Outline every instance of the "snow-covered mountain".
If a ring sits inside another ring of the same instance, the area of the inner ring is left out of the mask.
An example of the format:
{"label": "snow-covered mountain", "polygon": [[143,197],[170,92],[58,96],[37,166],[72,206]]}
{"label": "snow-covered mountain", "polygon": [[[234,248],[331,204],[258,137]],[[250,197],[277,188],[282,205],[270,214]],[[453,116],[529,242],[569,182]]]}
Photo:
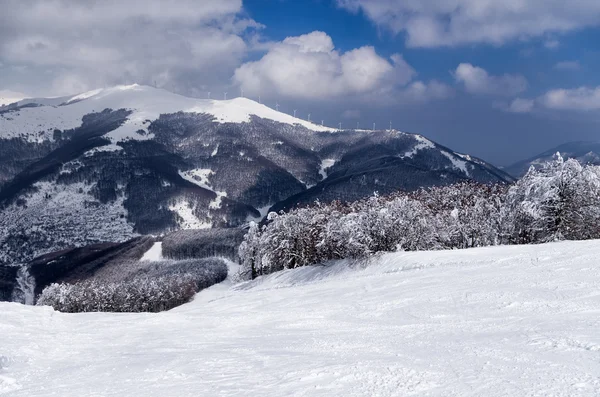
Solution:
{"label": "snow-covered mountain", "polygon": [[225,101],[189,98],[151,87],[132,85],[92,91],[71,97],[27,99],[0,108],[0,263],[21,262],[54,250],[106,241],[123,241],[139,234],[158,234],[169,230],[241,225],[251,219],[260,219],[270,208],[283,209],[316,200],[352,200],[370,195],[377,191],[383,194],[400,189],[410,190],[425,186],[447,184],[468,179],[484,182],[503,182],[511,179],[507,174],[480,160],[456,153],[421,136],[397,131],[336,130],[290,116],[248,99],[240,98]]}
{"label": "snow-covered mountain", "polygon": [[24,99],[24,95],[20,93],[11,91],[4,90],[0,90],[0,106],[9,105],[9,104],[17,102],[23,99]]}
{"label": "snow-covered mountain", "polygon": [[368,266],[350,266],[345,262],[291,270],[232,286],[226,282],[200,292],[192,302],[167,312],[127,314],[103,313],[63,314],[48,308],[0,302],[0,394],[13,397],[102,395],[107,396],[350,396],[551,396],[600,396],[600,294],[599,240],[444,251],[393,253],[374,258]]}
{"label": "snow-covered mountain", "polygon": [[600,142],[580,141],[566,143],[550,149],[540,154],[525,160],[520,161],[510,166],[505,168],[505,171],[516,177],[524,175],[531,166],[538,168],[543,164],[552,160],[553,156],[558,152],[565,159],[573,158],[577,160],[582,164],[587,164],[600,165]]}

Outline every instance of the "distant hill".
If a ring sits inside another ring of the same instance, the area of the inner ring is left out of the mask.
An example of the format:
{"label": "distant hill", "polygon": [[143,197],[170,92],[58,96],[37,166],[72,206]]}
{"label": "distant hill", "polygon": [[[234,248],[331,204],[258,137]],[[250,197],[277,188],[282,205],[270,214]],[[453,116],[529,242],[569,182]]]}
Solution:
{"label": "distant hill", "polygon": [[558,151],[564,159],[572,158],[576,159],[583,164],[589,164],[600,165],[600,142],[575,141],[577,142],[570,142],[557,146],[531,158],[520,161],[504,169],[506,172],[515,177],[520,177],[526,173],[530,166],[538,167],[542,164],[552,159],[552,158]]}

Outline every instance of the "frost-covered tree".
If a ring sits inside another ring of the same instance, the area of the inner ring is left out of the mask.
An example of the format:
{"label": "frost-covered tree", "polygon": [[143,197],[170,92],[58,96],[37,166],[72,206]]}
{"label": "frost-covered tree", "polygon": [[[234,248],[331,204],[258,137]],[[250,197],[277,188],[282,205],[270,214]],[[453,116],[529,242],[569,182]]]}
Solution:
{"label": "frost-covered tree", "polygon": [[563,161],[558,155],[555,160],[538,170],[532,168],[525,176],[511,187],[504,185],[485,185],[472,182],[464,182],[449,186],[424,189],[409,194],[401,192],[385,196],[375,195],[369,198],[349,203],[333,202],[293,210],[287,213],[271,213],[266,224],[261,227],[253,225],[239,251],[245,278],[251,278],[281,270],[343,258],[362,258],[378,252],[468,248],[502,244],[535,243],[565,239],[600,238],[600,167],[580,165],[576,160]]}
{"label": "frost-covered tree", "polygon": [[527,174],[511,187],[507,195],[507,203],[504,209],[505,227],[509,243],[525,243],[551,241],[566,239],[581,239],[599,237],[600,203],[600,172],[597,166],[583,166],[574,159],[564,161],[558,152],[553,161],[545,164],[538,170],[531,167]]}
{"label": "frost-covered tree", "polygon": [[[227,266],[221,259],[211,259],[153,262],[137,269],[134,273],[117,281],[107,281],[101,278],[97,278],[75,283],[60,283],[52,284],[44,289],[36,304],[52,306],[56,310],[66,312],[157,312],[169,309],[190,301],[196,292],[222,281],[227,277]],[[128,265],[124,267],[131,269]]]}
{"label": "frost-covered tree", "polygon": [[242,272],[240,275],[242,279],[253,279],[257,277],[258,273],[258,269],[260,262],[260,228],[258,224],[254,222],[250,222],[250,225],[248,231],[239,247],[239,256],[242,268]]}
{"label": "frost-covered tree", "polygon": [[140,277],[128,282],[113,283],[85,282],[74,284],[53,284],[44,289],[37,303],[39,305],[52,306],[55,310],[72,313],[85,312],[158,312],[170,309],[189,301],[198,290],[194,277],[190,275],[174,275],[155,278]]}

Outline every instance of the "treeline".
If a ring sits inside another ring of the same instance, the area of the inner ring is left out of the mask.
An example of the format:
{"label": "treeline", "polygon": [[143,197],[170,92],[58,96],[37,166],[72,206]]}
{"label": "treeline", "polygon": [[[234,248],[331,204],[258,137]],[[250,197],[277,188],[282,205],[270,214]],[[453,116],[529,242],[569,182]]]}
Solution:
{"label": "treeline", "polygon": [[526,244],[562,240],[600,238],[600,166],[581,166],[576,160],[564,160],[557,154],[556,159],[538,170],[531,168],[527,174],[513,185],[485,185],[467,182],[444,187],[430,188],[411,193],[398,193],[384,197],[378,196],[350,203],[332,202],[294,210],[288,213],[269,214],[267,225],[252,224],[239,250],[243,278],[249,279],[276,271],[314,264],[334,259],[365,257],[377,252],[388,251],[409,251],[465,248],[504,244]]}
{"label": "treeline", "polygon": [[221,260],[212,258],[203,260],[173,261],[153,262],[138,270],[132,275],[120,281],[108,282],[101,280],[90,280],[71,284],[67,283],[55,283],[45,288],[37,301],[37,305],[48,305],[59,311],[71,313],[86,312],[157,312],[171,309],[182,304],[189,302],[198,291],[223,281],[227,276],[227,265]]}
{"label": "treeline", "polygon": [[190,258],[224,257],[236,262],[238,261],[238,248],[243,240],[246,231],[242,228],[213,228],[211,229],[185,230],[176,231],[168,234],[163,238],[162,245],[162,252],[164,257],[178,260]]}

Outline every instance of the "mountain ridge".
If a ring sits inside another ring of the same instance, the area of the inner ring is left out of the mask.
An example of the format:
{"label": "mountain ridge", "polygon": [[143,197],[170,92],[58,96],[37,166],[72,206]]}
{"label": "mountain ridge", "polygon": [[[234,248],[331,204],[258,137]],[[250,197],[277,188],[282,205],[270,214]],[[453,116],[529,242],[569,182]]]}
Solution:
{"label": "mountain ridge", "polygon": [[564,159],[574,158],[583,164],[587,164],[600,165],[600,141],[570,141],[554,147],[529,158],[517,162],[505,168],[506,172],[515,177],[520,177],[526,173],[530,166],[539,167],[544,163],[551,160],[556,153],[560,153]]}
{"label": "mountain ridge", "polygon": [[371,195],[471,180],[484,183],[511,182],[512,178],[491,165],[467,155],[459,154],[420,135],[393,130],[337,130],[292,117],[246,98],[237,98],[225,101],[188,98],[152,87],[133,85],[92,91],[69,97],[24,100],[0,109],[0,262],[23,262],[45,253],[70,247],[107,241],[120,242],[138,235],[163,233],[180,229],[241,226],[251,220],[259,220],[270,209],[284,209],[314,201],[353,200]]}

